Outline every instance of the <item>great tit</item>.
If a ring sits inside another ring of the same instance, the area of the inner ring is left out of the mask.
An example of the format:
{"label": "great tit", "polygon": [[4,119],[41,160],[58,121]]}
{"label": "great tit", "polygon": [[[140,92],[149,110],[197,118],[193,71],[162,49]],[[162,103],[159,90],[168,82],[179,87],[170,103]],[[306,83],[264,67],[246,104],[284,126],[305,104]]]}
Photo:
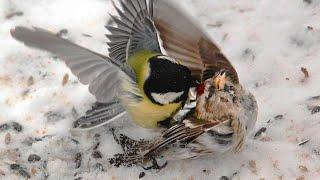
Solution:
{"label": "great tit", "polygon": [[222,68],[226,69],[233,81],[238,83],[238,78],[232,66],[209,37],[201,29],[191,17],[187,17],[183,11],[178,8],[171,1],[163,0],[119,0],[120,8],[113,3],[118,16],[110,15],[113,25],[106,26],[110,33],[106,35],[109,40],[109,57],[97,53],[77,45],[40,28],[28,28],[19,26],[11,30],[11,35],[17,40],[28,46],[44,50],[52,53],[62,59],[83,84],[89,84],[89,91],[96,97],[98,104],[84,116],[74,122],[76,128],[94,128],[118,119],[128,113],[135,123],[146,128],[155,128],[160,123],[166,122],[175,115],[178,110],[182,108],[188,97],[189,89],[197,84],[201,84]]}

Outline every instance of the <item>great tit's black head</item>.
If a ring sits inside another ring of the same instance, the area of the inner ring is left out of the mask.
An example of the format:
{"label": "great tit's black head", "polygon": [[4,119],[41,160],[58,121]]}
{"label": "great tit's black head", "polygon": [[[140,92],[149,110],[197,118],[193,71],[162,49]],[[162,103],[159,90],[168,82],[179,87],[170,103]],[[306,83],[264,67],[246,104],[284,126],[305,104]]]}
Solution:
{"label": "great tit's black head", "polygon": [[161,105],[186,101],[191,83],[192,80],[191,75],[191,71],[186,67],[180,64],[175,60],[169,57],[161,55],[157,55],[149,59],[149,75],[145,82],[144,86],[144,90],[149,99],[153,102]]}

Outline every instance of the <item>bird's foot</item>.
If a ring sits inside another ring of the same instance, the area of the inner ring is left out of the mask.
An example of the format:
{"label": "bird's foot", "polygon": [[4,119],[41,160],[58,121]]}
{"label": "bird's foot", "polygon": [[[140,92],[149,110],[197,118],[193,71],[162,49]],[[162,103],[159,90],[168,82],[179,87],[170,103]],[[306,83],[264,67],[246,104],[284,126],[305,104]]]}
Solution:
{"label": "bird's foot", "polygon": [[143,166],[141,167],[145,170],[152,170],[150,169],[160,170],[166,167],[168,163],[167,160],[163,165],[159,165],[155,157],[151,157],[150,160],[151,158],[152,165],[148,167],[143,167]]}

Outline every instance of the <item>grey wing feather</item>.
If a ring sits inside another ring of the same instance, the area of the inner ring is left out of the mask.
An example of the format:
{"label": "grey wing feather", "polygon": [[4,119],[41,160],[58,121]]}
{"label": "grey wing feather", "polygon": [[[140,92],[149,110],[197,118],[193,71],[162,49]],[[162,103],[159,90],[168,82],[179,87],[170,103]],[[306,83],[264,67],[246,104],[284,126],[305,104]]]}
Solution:
{"label": "grey wing feather", "polygon": [[119,90],[118,87],[123,79],[134,79],[134,75],[131,70],[123,66],[119,63],[109,58],[79,46],[67,40],[63,39],[48,31],[38,28],[29,29],[29,28],[19,26],[11,30],[11,35],[17,40],[22,42],[26,45],[32,47],[47,51],[56,55],[64,61],[71,70],[79,79],[82,84],[89,84],[89,90],[96,98],[100,102],[110,102],[114,100]]}
{"label": "grey wing feather", "polygon": [[157,31],[154,24],[152,20],[152,13],[147,4],[146,0],[119,0],[122,9],[119,8],[113,3],[119,17],[114,16],[110,15],[112,20],[116,26],[105,26],[111,33],[106,35],[110,42],[106,43],[109,45],[109,53],[110,57],[120,62],[125,63],[129,56],[138,51],[144,49],[156,52],[161,52],[160,46],[159,44]]}
{"label": "grey wing feather", "polygon": [[102,126],[105,124],[121,118],[126,114],[126,112],[123,106],[118,102],[113,102],[111,103],[98,103],[94,106],[92,108],[90,111],[86,112],[86,115],[80,118],[74,122],[74,128],[81,129],[90,129]]}

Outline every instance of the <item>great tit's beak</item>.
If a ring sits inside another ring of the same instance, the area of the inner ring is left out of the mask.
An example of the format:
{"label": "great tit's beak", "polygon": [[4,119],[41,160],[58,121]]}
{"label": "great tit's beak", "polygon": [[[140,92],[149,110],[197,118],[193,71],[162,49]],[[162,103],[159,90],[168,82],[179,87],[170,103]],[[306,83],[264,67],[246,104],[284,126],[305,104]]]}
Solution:
{"label": "great tit's beak", "polygon": [[220,90],[224,89],[226,82],[226,71],[221,71],[217,76],[216,74],[216,78],[215,76],[213,80],[213,85],[219,90]]}

